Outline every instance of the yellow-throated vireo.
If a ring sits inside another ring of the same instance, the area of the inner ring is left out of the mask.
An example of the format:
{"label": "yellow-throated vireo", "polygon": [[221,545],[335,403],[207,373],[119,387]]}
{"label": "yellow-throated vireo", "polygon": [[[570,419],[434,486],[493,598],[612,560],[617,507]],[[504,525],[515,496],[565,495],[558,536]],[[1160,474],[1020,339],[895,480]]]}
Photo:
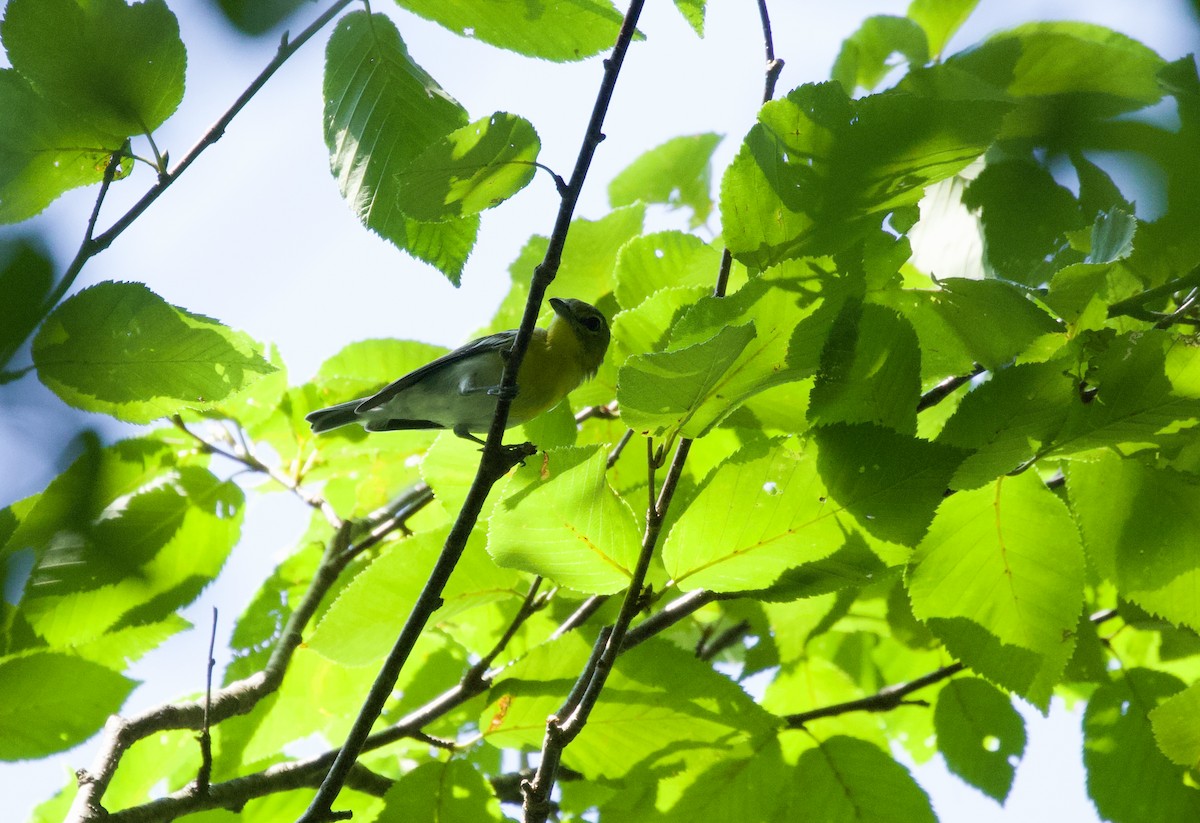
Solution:
{"label": "yellow-throated vireo", "polygon": [[[367,431],[450,428],[457,436],[483,443],[470,432],[487,432],[493,418],[506,355],[515,341],[516,329],[479,338],[405,375],[373,395],[315,411],[306,416],[316,434],[353,423],[361,423]],[[610,332],[604,315],[593,306],[580,300],[549,298],[555,315],[548,329],[535,328],[517,377],[518,389],[507,420],[508,427],[521,424],[550,409],[600,367],[610,341]]]}

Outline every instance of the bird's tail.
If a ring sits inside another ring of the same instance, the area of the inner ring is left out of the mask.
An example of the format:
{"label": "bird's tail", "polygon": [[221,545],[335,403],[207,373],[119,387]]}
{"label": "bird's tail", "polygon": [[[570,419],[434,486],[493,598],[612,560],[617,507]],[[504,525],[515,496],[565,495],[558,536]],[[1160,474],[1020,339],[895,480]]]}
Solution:
{"label": "bird's tail", "polygon": [[362,401],[357,399],[311,412],[305,418],[311,425],[314,433],[321,433],[358,421],[356,409]]}

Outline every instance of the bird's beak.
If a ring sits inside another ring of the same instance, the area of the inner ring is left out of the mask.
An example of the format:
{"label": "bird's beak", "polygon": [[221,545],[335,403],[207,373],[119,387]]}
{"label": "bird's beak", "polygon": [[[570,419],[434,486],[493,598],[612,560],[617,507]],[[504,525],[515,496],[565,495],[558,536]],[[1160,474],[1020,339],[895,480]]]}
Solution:
{"label": "bird's beak", "polygon": [[551,307],[556,314],[566,320],[572,319],[574,315],[565,300],[555,297],[551,297],[548,301]]}

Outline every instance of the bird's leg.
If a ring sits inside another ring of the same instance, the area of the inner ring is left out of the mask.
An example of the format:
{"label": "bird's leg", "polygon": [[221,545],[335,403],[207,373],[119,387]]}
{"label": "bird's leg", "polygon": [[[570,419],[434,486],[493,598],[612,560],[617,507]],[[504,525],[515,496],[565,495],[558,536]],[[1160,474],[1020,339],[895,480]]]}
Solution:
{"label": "bird's leg", "polygon": [[485,445],[485,441],[467,431],[465,427],[459,426],[452,429],[453,433],[460,438],[472,441],[481,445]]}

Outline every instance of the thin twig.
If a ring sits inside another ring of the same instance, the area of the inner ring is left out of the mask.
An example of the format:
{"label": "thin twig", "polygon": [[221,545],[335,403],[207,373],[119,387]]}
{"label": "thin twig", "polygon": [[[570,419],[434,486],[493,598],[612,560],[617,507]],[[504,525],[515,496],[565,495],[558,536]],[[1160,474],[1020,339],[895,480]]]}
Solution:
{"label": "thin twig", "polygon": [[961,386],[988,370],[983,365],[975,364],[970,372],[963,375],[952,376],[943,380],[920,397],[916,409],[918,413],[936,405],[948,397]]}
{"label": "thin twig", "polygon": [[586,599],[549,637],[547,641],[553,641],[584,624],[609,599],[609,595],[593,595]]}
{"label": "thin twig", "polygon": [[765,104],[773,99],[777,80],[784,66],[784,61],[775,56],[772,31],[766,0],[758,0],[758,6],[761,26],[764,42],[766,65],[762,102]]}
{"label": "thin twig", "polygon": [[564,193],[543,261],[534,270],[522,320],[498,387],[496,408],[475,478],[440,553],[392,649],[385,660],[327,776],[298,823],[319,823],[344,818],[331,807],[366,741],[411,652],[432,614],[441,606],[441,594],[460,559],[493,485],[517,463],[535,452],[529,443],[514,448],[502,445],[511,404],[517,393],[516,378],[527,350],[546,290],[556,276],[575,209],[595,151],[604,137],[602,127],[628,46],[636,33],[636,25],[644,0],[632,0],[610,57],[604,62],[605,72],[571,179]]}
{"label": "thin twig", "polygon": [[906,703],[904,699],[907,695],[953,676],[966,668],[965,663],[955,662],[914,680],[905,683],[888,686],[873,695],[858,699],[785,716],[783,718],[788,728],[799,729],[814,720],[859,711],[877,712],[888,711]]}
{"label": "thin twig", "polygon": [[255,472],[263,474],[293,494],[306,505],[321,512],[334,528],[340,528],[342,521],[329,503],[322,498],[304,491],[296,481],[263,462],[251,451],[243,438],[241,447],[233,451],[224,448],[206,439],[189,428],[180,415],[176,414],[170,418],[174,426],[196,442],[202,451],[220,456],[245,466]]}
{"label": "thin twig", "polygon": [[696,657],[702,660],[710,661],[723,651],[740,642],[750,628],[750,623],[745,620],[741,620],[700,644],[696,650]]}
{"label": "thin twig", "polygon": [[620,457],[624,449],[631,439],[634,432],[632,429],[627,429],[620,440],[609,453],[606,463],[606,468],[611,469],[616,463]]}
{"label": "thin twig", "polygon": [[1110,305],[1107,312],[1107,317],[1127,316],[1155,322],[1161,318],[1145,308],[1145,304],[1169,297],[1178,292],[1200,285],[1200,266],[1196,266],[1185,275]]}
{"label": "thin twig", "polygon": [[201,754],[201,764],[197,774],[196,785],[197,793],[201,796],[207,795],[210,787],[213,762],[212,757],[210,715],[212,700],[212,679],[215,662],[214,654],[218,613],[217,606],[212,606],[212,620],[206,667],[206,683],[204,708],[202,726],[199,736],[199,742]]}

